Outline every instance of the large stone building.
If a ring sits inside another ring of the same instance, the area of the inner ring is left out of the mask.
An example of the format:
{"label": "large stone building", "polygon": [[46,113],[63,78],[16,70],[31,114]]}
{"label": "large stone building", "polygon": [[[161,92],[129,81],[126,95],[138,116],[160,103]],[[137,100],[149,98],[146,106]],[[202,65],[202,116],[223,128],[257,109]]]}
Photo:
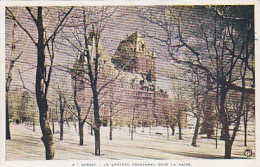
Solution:
{"label": "large stone building", "polygon": [[119,46],[115,54],[112,58],[112,61],[117,69],[123,69],[123,70],[128,72],[140,74],[146,77],[146,80],[150,82],[152,81],[156,82],[156,57],[154,53],[149,51],[139,31],[136,32],[129,36],[124,40],[120,42]]}
{"label": "large stone building", "polygon": [[[113,117],[113,124],[120,126],[128,125],[134,122],[134,124],[147,126],[150,125],[154,126],[161,125],[165,125],[166,114],[173,111],[172,107],[172,103],[169,98],[167,92],[157,86],[156,81],[156,57],[155,53],[149,51],[141,34],[137,31],[122,41],[120,43],[115,53],[111,58],[99,42],[99,62],[98,89],[102,89],[99,94],[100,112],[101,120],[106,124],[110,117]],[[74,66],[75,71],[79,71],[78,75],[75,74],[72,81],[73,88],[77,90],[77,101],[79,102],[82,112],[89,112],[88,118],[92,119],[93,115],[90,110],[93,108],[89,106],[91,104],[92,94],[87,74],[86,61],[82,55],[79,55],[76,60]],[[94,63],[96,51],[94,47],[95,41],[90,34],[89,44],[90,44],[89,48],[91,55],[91,62]],[[74,81],[77,75],[76,82]]]}

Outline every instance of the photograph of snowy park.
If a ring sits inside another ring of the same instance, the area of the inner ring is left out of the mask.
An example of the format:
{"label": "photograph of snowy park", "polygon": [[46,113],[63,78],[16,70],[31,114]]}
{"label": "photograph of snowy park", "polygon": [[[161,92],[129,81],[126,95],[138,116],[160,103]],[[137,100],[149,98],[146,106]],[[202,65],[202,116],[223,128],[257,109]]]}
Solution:
{"label": "photograph of snowy park", "polygon": [[6,124],[5,153],[6,161],[23,160],[162,160],[209,159],[256,159],[255,118],[255,32],[254,5],[180,6],[157,6],[9,6],[5,8],[5,82]]}

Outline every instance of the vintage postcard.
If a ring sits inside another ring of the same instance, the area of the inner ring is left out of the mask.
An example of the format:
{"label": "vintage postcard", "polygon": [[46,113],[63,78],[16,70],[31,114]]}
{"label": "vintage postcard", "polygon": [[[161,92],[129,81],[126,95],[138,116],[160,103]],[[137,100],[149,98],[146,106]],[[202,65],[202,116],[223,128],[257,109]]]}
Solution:
{"label": "vintage postcard", "polygon": [[54,166],[79,167],[83,166],[100,167],[144,167],[154,166],[169,167],[222,166],[258,166],[257,133],[257,93],[255,89],[257,82],[256,64],[258,51],[259,25],[257,20],[259,16],[259,1],[248,1],[241,3],[234,1],[222,1],[216,4],[209,1],[185,1],[180,3],[168,1],[90,1],[52,1],[20,2],[5,1],[1,3],[1,40],[2,93],[1,132],[1,163],[4,167],[23,166]]}

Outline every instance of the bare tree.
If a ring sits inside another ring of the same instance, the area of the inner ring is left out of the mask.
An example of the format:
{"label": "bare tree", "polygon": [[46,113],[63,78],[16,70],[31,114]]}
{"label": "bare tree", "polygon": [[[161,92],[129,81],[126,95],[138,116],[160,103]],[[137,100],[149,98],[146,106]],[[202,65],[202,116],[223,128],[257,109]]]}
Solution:
{"label": "bare tree", "polygon": [[[16,22],[17,24],[28,36],[37,49],[37,62],[36,79],[35,84],[37,104],[39,109],[40,121],[41,130],[43,135],[42,140],[45,146],[46,158],[48,160],[52,160],[54,157],[55,147],[54,149],[53,135],[49,124],[48,113],[48,103],[47,98],[48,90],[51,79],[52,67],[54,59],[54,42],[55,38],[58,33],[63,27],[63,25],[67,17],[70,13],[74,7],[72,7],[66,12],[64,12],[64,16],[59,18],[61,19],[57,21],[57,24],[49,37],[47,37],[46,33],[46,29],[44,26],[44,20],[43,7],[40,6],[36,8],[26,7],[26,9],[31,18],[32,19],[37,30],[38,35],[36,39],[30,31],[30,29],[23,25],[22,20],[18,20],[16,16],[13,13],[11,8],[6,8],[7,12],[7,16]],[[46,62],[45,64],[46,58],[46,51],[47,49],[50,57],[51,64],[47,73]]]}
{"label": "bare tree", "polygon": [[197,139],[199,131],[199,128],[201,124],[200,122],[201,120],[202,111],[200,107],[199,98],[200,92],[199,94],[200,89],[199,91],[199,85],[200,85],[198,76],[195,76],[194,81],[195,79],[194,83],[195,81],[193,89],[194,93],[193,95],[195,103],[195,110],[194,115],[196,118],[196,125],[195,125],[193,137],[191,145],[195,147],[197,146]]}
{"label": "bare tree", "polygon": [[[71,83],[67,81],[72,77],[68,74],[67,69],[64,72],[60,67],[60,65],[55,65],[54,67],[55,71],[53,71],[53,76],[57,76],[56,75],[60,76],[60,77],[53,81],[51,86],[50,84],[50,88],[51,87],[49,94],[50,94],[49,103],[50,108],[52,108],[52,113],[50,117],[51,119],[52,117],[52,123],[53,127],[52,129],[54,134],[54,126],[56,120],[59,125],[59,136],[60,140],[64,140],[64,124],[67,119],[67,124],[68,122],[68,116],[70,120],[74,115],[68,111],[72,110],[71,106],[73,97],[72,96],[72,92]],[[69,116],[67,115],[72,114]],[[69,109],[67,108],[70,107]]]}
{"label": "bare tree", "polygon": [[135,120],[136,118],[136,106],[134,106],[133,109],[132,114],[131,123],[129,127],[130,129],[131,139],[133,142],[134,133],[136,126]]}
{"label": "bare tree", "polygon": [[162,107],[164,107],[158,110],[162,110],[164,117],[167,129],[167,135],[168,133],[168,126],[170,126],[172,131],[171,135],[175,135],[175,126],[178,126],[179,134],[179,140],[182,140],[182,130],[183,126],[186,121],[186,113],[188,109],[187,105],[186,103],[188,102],[184,94],[181,94],[182,91],[185,86],[183,87],[175,85],[174,88],[174,96],[172,100],[164,101],[164,104],[161,104]]}
{"label": "bare tree", "polygon": [[[77,13],[75,13],[75,17],[73,15],[71,24],[68,28],[73,31],[68,34],[64,30],[63,37],[67,42],[69,44],[64,44],[68,47],[71,47],[78,52],[81,57],[86,68],[83,74],[86,84],[92,95],[92,99],[91,101],[93,109],[94,123],[91,125],[94,130],[95,142],[95,155],[98,156],[100,155],[100,128],[101,124],[99,111],[100,107],[100,94],[103,89],[109,84],[110,84],[112,79],[106,83],[102,84],[98,84],[100,68],[101,68],[100,61],[102,54],[100,41],[102,32],[104,30],[109,19],[113,14],[115,10],[113,7],[83,7],[77,9]],[[75,18],[77,22],[81,24],[75,24]],[[79,13],[81,17],[76,17]],[[81,109],[76,106],[77,110]]]}
{"label": "bare tree", "polygon": [[[88,104],[84,104],[84,103],[86,103],[85,97],[81,98],[80,96],[85,96],[81,94],[80,93],[79,95],[80,91],[84,91],[86,87],[86,81],[84,75],[84,58],[81,54],[80,57],[76,59],[73,69],[70,71],[72,80],[73,92],[73,100],[75,108],[77,114],[76,114],[72,111],[71,111],[76,117],[78,121],[79,139],[79,145],[83,145],[84,143],[84,124],[86,123],[89,116],[89,114],[91,110],[90,109],[92,106],[92,98],[88,99],[89,100]],[[87,109],[83,107],[85,106],[82,105],[84,105],[88,108]],[[91,126],[93,126],[92,124],[88,122]],[[86,111],[82,111],[85,109],[86,109]]]}
{"label": "bare tree", "polygon": [[63,140],[64,126],[64,115],[65,109],[66,99],[63,95],[62,97],[62,94],[59,94],[59,102],[60,118],[59,122],[60,124],[60,140]]}
{"label": "bare tree", "polygon": [[107,96],[109,96],[109,101],[105,101],[107,102],[107,106],[109,109],[109,126],[110,130],[109,135],[109,140],[112,140],[113,132],[113,125],[114,127],[113,122],[114,122],[113,120],[116,115],[117,114],[122,110],[117,107],[121,102],[120,95],[118,93],[120,92],[116,92],[114,89],[114,85],[111,85],[108,91],[109,91]]}
{"label": "bare tree", "polygon": [[[202,76],[200,72],[196,67],[191,77],[191,85],[193,93],[192,100],[191,98],[192,102],[191,111],[193,115],[196,119],[196,123],[195,125],[193,137],[191,145],[195,147],[197,146],[197,138],[199,134],[199,129],[201,131],[206,128],[200,126],[203,125],[202,120],[203,118],[204,122],[206,122],[205,120],[209,119],[213,120],[215,118],[213,117],[209,118],[208,114],[204,114],[209,111],[209,101],[212,101],[212,98],[210,94],[209,93],[207,85],[207,80],[205,81],[203,81],[203,73]],[[214,133],[214,129],[211,133],[210,130],[214,127],[209,127],[208,129],[206,126],[207,131],[206,133],[208,138],[211,138],[212,133]],[[211,110],[210,111],[212,116],[213,111]],[[206,124],[209,126],[211,126],[211,124]],[[202,133],[200,131],[200,133],[201,135]]]}
{"label": "bare tree", "polygon": [[[214,7],[200,6],[194,7],[162,7],[162,12],[156,14],[148,9],[144,9],[140,16],[144,20],[154,24],[160,28],[164,33],[164,35],[150,34],[149,36],[165,47],[168,52],[168,56],[174,63],[187,68],[199,68],[209,79],[209,81],[212,86],[211,91],[215,90],[218,109],[218,116],[221,123],[225,142],[225,158],[231,158],[231,150],[234,139],[236,135],[237,127],[240,122],[240,112],[237,116],[237,122],[231,135],[229,133],[229,125],[228,116],[225,108],[228,91],[236,91],[241,92],[241,100],[239,113],[243,107],[244,93],[254,94],[254,74],[255,76],[254,65],[254,10],[253,6],[219,6]],[[192,22],[185,22],[192,17]],[[185,28],[189,25],[189,29]]]}
{"label": "bare tree", "polygon": [[17,40],[16,42],[15,36],[16,30],[15,30],[17,26],[15,22],[13,25],[12,34],[11,52],[11,55],[8,72],[6,78],[6,140],[12,139],[11,138],[9,122],[9,92],[12,80],[12,76],[14,65],[15,62],[21,57],[22,53],[21,51],[18,56],[14,57],[13,57],[16,51],[16,46]]}
{"label": "bare tree", "polygon": [[187,102],[186,97],[182,94],[180,93],[183,91],[181,87],[180,88],[180,85],[178,89],[175,89],[176,96],[174,100],[173,101],[174,104],[173,107],[175,114],[176,119],[175,119],[179,129],[179,140],[180,140],[184,139],[182,137],[182,128],[183,124],[185,121],[186,120],[182,120],[186,118],[186,113],[188,108],[187,106]]}
{"label": "bare tree", "polygon": [[247,139],[248,120],[249,122],[251,117],[251,120],[253,115],[254,117],[255,108],[254,99],[252,102],[252,98],[253,100],[254,98],[255,97],[247,94],[245,96],[245,104],[243,110],[243,116],[244,132],[244,146],[247,146]]}

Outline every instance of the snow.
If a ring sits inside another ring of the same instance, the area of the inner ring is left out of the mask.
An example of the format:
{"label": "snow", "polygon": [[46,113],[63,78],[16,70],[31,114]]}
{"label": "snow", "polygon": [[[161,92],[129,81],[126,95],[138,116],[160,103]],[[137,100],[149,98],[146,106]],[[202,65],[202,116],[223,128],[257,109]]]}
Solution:
{"label": "snow", "polygon": [[[224,142],[218,139],[218,147],[216,150],[215,139],[208,139],[203,135],[199,135],[197,142],[198,147],[194,147],[190,145],[192,140],[194,129],[183,129],[183,140],[178,140],[178,132],[177,127],[175,136],[171,136],[171,130],[169,127],[169,140],[167,136],[167,129],[163,127],[152,127],[150,133],[148,127],[143,128],[141,127],[137,128],[132,141],[129,135],[129,128],[127,127],[118,128],[113,130],[113,141],[109,140],[109,127],[101,127],[101,156],[94,156],[94,136],[91,136],[89,127],[85,124],[84,135],[84,145],[79,147],[79,137],[72,123],[69,128],[65,123],[64,128],[64,141],[59,141],[59,127],[56,123],[54,138],[56,150],[54,159],[58,160],[128,160],[132,159],[139,160],[146,160],[150,159],[157,160],[169,160],[204,159],[216,159],[223,158],[224,152]],[[36,126],[36,130],[34,133],[31,126],[22,124],[18,125],[14,124],[10,124],[12,139],[6,141],[6,160],[45,160],[45,150],[41,138],[40,126]],[[243,152],[246,148],[250,148],[255,152],[255,135],[253,131],[249,129],[248,142],[248,147],[243,147],[243,131],[239,131],[237,135],[236,140],[233,145],[232,156],[234,158],[245,159],[243,158],[255,159],[255,154],[253,156],[249,157],[244,156]],[[163,134],[156,134],[156,132],[161,133]]]}

